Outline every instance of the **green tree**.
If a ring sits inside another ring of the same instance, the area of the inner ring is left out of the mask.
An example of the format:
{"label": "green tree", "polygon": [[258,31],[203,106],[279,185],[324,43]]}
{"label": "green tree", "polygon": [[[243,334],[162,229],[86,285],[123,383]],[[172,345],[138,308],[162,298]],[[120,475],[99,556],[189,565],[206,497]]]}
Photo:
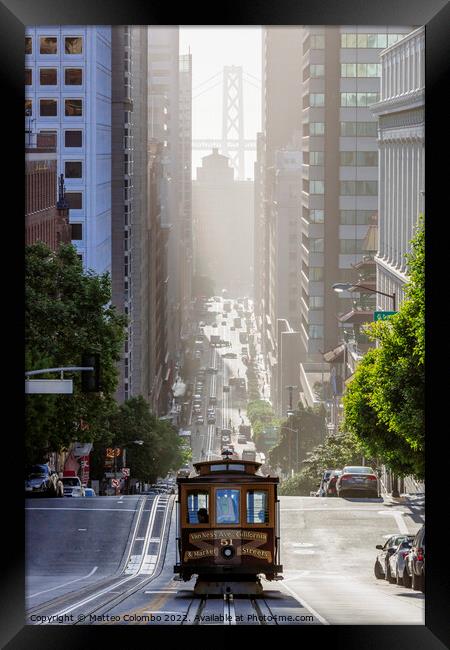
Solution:
{"label": "green tree", "polygon": [[[84,272],[75,248],[71,245],[63,245],[55,253],[42,242],[26,247],[26,302],[25,306],[26,370],[33,370],[48,367],[80,365],[82,353],[89,351],[100,354],[102,392],[98,394],[85,394],[80,392],[81,373],[73,373],[74,395],[26,395],[26,461],[31,462],[41,460],[48,451],[57,451],[67,446],[74,440],[95,442],[108,436],[110,414],[115,410],[114,393],[119,379],[115,363],[119,360],[125,334],[126,318],[118,313],[111,304],[111,287],[109,274],[97,275],[92,272]],[[56,378],[53,373],[49,378]]]}
{"label": "green tree", "polygon": [[305,407],[299,401],[297,409],[289,418],[281,422],[280,427],[280,436],[278,444],[271,449],[269,455],[272,466],[280,466],[285,472],[297,467],[304,458],[307,452],[311,450],[326,437],[326,429],[325,410],[323,406],[315,407]]}
{"label": "green tree", "polygon": [[344,426],[354,433],[364,444],[366,448],[379,455],[399,475],[413,474],[420,479],[424,479],[424,455],[425,433],[424,406],[425,371],[425,273],[424,269],[425,247],[424,218],[421,214],[408,259],[409,280],[405,287],[405,300],[397,313],[388,320],[370,324],[366,330],[370,339],[379,341],[379,347],[369,353],[358,366],[344,397]]}
{"label": "green tree", "polygon": [[[141,395],[130,399],[120,405],[110,424],[113,435],[111,446],[126,447],[127,451],[126,461],[132,477],[152,484],[159,476],[164,476],[171,470],[178,469],[183,463],[183,455],[180,438],[173,426],[166,421],[161,420],[151,413],[149,405]],[[143,441],[142,445],[134,444],[135,440]]]}

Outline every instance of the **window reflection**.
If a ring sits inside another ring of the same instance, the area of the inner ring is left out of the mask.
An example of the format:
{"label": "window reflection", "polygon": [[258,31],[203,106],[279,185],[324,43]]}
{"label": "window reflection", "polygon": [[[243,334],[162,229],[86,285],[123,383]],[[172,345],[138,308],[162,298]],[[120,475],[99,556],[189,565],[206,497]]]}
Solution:
{"label": "window reflection", "polygon": [[239,524],[239,490],[233,489],[216,489],[216,524]]}

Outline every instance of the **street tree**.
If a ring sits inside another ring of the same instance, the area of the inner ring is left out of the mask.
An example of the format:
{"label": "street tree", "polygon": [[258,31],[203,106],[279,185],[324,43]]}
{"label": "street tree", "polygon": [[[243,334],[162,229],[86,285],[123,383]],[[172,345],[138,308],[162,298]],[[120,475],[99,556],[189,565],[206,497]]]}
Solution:
{"label": "street tree", "polygon": [[407,255],[409,280],[405,287],[405,299],[397,313],[388,320],[372,323],[366,329],[367,335],[373,340],[378,340],[380,346],[370,351],[359,364],[343,398],[344,408],[344,426],[354,433],[373,454],[380,454],[393,471],[399,475],[413,474],[419,479],[424,479],[424,455],[425,433],[424,403],[425,381],[425,283],[424,260],[425,254],[424,221],[421,215],[412,245],[411,254]]}
{"label": "street tree", "polygon": [[[26,371],[49,367],[80,366],[82,354],[86,352],[98,353],[101,361],[101,393],[82,393],[80,389],[81,380],[80,373],[65,374],[74,381],[74,395],[26,395],[26,458],[28,462],[37,462],[50,451],[57,451],[69,445],[74,440],[94,442],[107,436],[110,415],[115,409],[114,394],[118,381],[116,363],[119,359],[125,335],[126,317],[119,314],[111,304],[111,284],[108,272],[100,275],[84,270],[73,245],[62,245],[56,253],[41,242],[26,247],[25,288],[26,301],[25,305]],[[53,373],[47,378],[56,378]]]}

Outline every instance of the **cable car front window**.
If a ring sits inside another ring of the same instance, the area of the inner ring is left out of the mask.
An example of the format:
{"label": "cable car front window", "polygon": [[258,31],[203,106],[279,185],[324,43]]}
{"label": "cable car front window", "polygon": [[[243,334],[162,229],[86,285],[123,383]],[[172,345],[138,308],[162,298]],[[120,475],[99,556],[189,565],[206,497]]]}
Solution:
{"label": "cable car front window", "polygon": [[235,489],[216,489],[216,524],[239,524],[239,495],[240,491]]}
{"label": "cable car front window", "polygon": [[196,491],[187,493],[187,523],[193,524],[208,523],[209,519],[208,496],[207,492]]}

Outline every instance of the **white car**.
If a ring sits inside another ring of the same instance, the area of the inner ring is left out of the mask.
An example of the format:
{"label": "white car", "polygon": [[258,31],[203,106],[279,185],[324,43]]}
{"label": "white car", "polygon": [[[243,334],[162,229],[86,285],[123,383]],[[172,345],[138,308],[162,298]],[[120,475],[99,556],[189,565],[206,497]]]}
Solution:
{"label": "white car", "polygon": [[79,477],[71,476],[73,477],[63,477],[61,480],[63,484],[64,492],[64,496],[71,497],[85,497],[85,489],[82,485]]}

